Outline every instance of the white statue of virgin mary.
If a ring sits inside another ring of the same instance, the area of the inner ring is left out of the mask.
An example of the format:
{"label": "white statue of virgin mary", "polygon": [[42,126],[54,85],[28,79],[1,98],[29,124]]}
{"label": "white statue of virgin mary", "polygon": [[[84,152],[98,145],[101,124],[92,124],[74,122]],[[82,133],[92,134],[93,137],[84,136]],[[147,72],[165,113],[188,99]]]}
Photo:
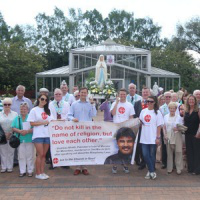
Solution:
{"label": "white statue of virgin mary", "polygon": [[100,88],[103,88],[104,85],[106,80],[107,80],[107,68],[106,64],[104,60],[104,56],[102,54],[101,56],[100,54],[99,59],[96,65],[96,70],[95,79],[97,82]]}

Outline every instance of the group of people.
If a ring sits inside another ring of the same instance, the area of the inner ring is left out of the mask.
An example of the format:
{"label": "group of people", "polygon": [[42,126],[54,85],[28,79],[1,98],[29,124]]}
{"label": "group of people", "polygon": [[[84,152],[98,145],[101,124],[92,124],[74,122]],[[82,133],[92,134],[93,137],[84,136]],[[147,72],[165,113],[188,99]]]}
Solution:
{"label": "group of people", "polygon": [[[198,153],[200,148],[200,134],[199,130],[200,116],[199,108],[200,102],[200,90],[194,91],[193,95],[187,95],[183,92],[175,93],[172,91],[166,92],[158,97],[151,94],[150,89],[144,86],[142,90],[142,96],[136,94],[136,84],[130,83],[128,92],[124,89],[120,89],[119,93],[114,102],[107,98],[100,106],[100,110],[104,111],[104,122],[120,123],[133,118],[139,118],[141,123],[138,135],[137,147],[135,161],[139,165],[139,169],[144,169],[147,165],[148,171],[145,177],[147,179],[154,179],[158,176],[155,171],[157,145],[162,144],[162,168],[167,168],[167,173],[172,173],[175,165],[177,174],[182,174],[183,162],[182,156],[183,148],[183,132],[185,137],[187,159],[188,173],[200,174],[200,157]],[[0,125],[4,130],[7,140],[14,134],[20,138],[20,145],[17,152],[8,143],[0,146],[1,168],[1,173],[12,173],[14,162],[18,160],[19,163],[20,177],[27,175],[32,178],[34,170],[34,160],[36,154],[35,174],[35,178],[45,180],[50,177],[44,172],[46,156],[50,146],[50,141],[48,129],[48,125],[51,120],[67,120],[76,122],[85,121],[92,121],[97,113],[95,102],[92,98],[88,98],[88,89],[85,87],[79,89],[76,85],[73,89],[74,94],[69,94],[66,82],[64,80],[59,88],[55,88],[53,98],[49,98],[49,91],[45,88],[40,88],[40,93],[37,99],[34,103],[34,108],[30,99],[24,97],[25,87],[20,84],[16,89],[16,96],[13,98],[5,98],[2,102],[2,110],[0,113]],[[120,129],[120,137],[128,135],[129,139],[124,142],[124,151],[129,159],[132,154],[125,143],[134,143],[136,133],[133,134],[130,129]],[[78,175],[81,173],[85,175],[89,174],[88,169],[84,166],[77,166],[73,175]],[[112,173],[117,174],[117,165],[109,159],[109,164],[113,164]],[[129,173],[128,164],[125,160],[123,163],[123,169],[125,173]]]}
{"label": "group of people", "polygon": [[[162,169],[167,168],[167,173],[171,174],[175,168],[177,174],[180,175],[183,169],[183,150],[185,146],[186,148],[187,167],[188,173],[196,174],[196,175],[200,174],[200,156],[199,152],[200,144],[200,127],[199,129],[200,121],[200,90],[195,90],[192,95],[182,89],[176,93],[173,90],[167,91],[163,94],[162,93],[157,96],[151,94],[151,90],[147,87],[143,87],[142,92],[142,96],[136,94],[136,85],[132,83],[129,86],[129,95],[124,89],[120,89],[119,96],[113,104],[110,100],[105,101],[99,108],[104,111],[104,121],[112,121],[116,123],[122,122],[134,117],[140,119],[141,125],[139,132],[136,153],[135,160],[137,165],[139,165],[139,170],[145,169],[147,165],[148,171],[144,179],[155,179],[157,176],[155,169],[157,147],[161,144],[161,151]],[[113,173],[117,173],[117,168],[114,164],[112,171]],[[128,172],[126,165],[123,171]]]}

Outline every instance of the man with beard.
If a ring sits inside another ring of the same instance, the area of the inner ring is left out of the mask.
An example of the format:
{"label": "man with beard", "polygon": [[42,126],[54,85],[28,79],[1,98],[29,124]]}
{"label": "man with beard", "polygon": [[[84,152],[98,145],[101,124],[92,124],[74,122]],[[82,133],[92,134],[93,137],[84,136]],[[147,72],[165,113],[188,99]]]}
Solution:
{"label": "man with beard", "polygon": [[117,131],[116,138],[117,144],[119,148],[119,149],[118,153],[110,156],[106,159],[104,164],[118,164],[127,165],[131,163],[132,156],[135,139],[135,136],[132,130],[132,129],[126,127],[122,127]]}

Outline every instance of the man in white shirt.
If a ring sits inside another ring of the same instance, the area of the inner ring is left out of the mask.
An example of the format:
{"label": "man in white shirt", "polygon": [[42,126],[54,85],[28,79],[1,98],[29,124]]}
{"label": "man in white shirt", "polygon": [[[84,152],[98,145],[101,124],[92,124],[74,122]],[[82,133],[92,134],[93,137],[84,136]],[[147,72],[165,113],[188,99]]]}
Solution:
{"label": "man in white shirt", "polygon": [[[110,108],[111,113],[113,116],[113,122],[116,123],[120,123],[130,119],[134,117],[132,116],[135,115],[135,111],[133,105],[130,103],[126,101],[126,97],[127,93],[126,89],[120,89],[119,93],[119,97],[117,97],[116,101],[112,103],[111,110]],[[123,169],[125,173],[129,173],[129,170],[127,166],[125,164],[123,168]],[[117,166],[113,166],[112,171],[113,174],[116,174],[117,172]]]}
{"label": "man in white shirt", "polygon": [[130,83],[129,86],[129,93],[126,98],[126,100],[132,104],[134,107],[135,102],[136,102],[143,99],[142,98],[140,95],[136,94],[136,85],[132,83]]}

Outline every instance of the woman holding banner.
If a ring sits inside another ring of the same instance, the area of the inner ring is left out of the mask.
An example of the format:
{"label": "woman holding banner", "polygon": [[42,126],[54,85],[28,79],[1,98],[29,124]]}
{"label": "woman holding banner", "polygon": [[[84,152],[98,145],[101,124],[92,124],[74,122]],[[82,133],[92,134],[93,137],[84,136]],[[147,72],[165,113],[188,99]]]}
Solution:
{"label": "woman holding banner", "polygon": [[140,142],[142,145],[142,150],[145,162],[146,162],[148,168],[148,172],[145,177],[145,179],[155,179],[157,176],[155,172],[156,151],[156,147],[160,142],[160,134],[161,126],[164,124],[162,115],[160,111],[158,109],[158,104],[157,97],[153,96],[149,96],[147,100],[148,108],[142,110],[139,118],[142,124],[142,129],[141,133]]}
{"label": "woman holding banner", "polygon": [[36,103],[36,107],[35,107],[31,110],[27,120],[28,121],[30,122],[31,126],[33,126],[33,135],[32,140],[35,146],[37,155],[36,160],[36,174],[35,178],[39,179],[44,180],[49,178],[49,176],[44,173],[45,161],[45,157],[47,152],[49,148],[50,142],[48,127],[48,125],[50,121],[50,111],[48,107],[49,105],[49,100],[48,96],[44,95],[39,95],[39,96]]}

